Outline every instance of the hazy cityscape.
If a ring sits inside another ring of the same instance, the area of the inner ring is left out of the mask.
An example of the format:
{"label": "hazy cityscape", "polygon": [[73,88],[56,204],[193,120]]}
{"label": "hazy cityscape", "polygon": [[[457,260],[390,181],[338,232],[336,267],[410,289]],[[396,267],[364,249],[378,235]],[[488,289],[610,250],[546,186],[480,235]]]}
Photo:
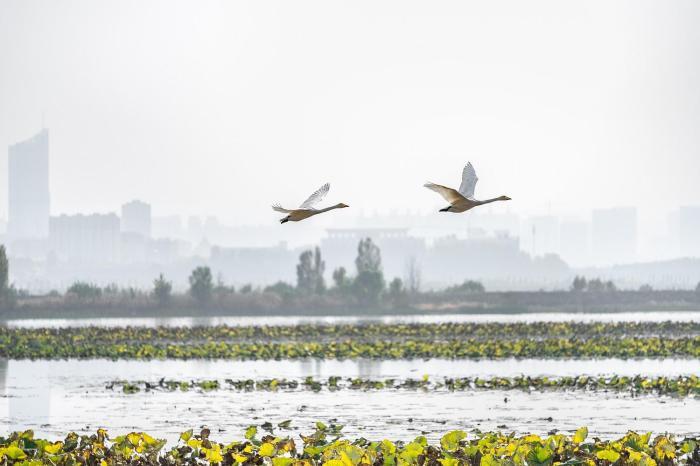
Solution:
{"label": "hazy cityscape", "polygon": [[51,210],[50,177],[50,132],[46,128],[8,147],[8,214],[0,239],[8,248],[11,284],[34,294],[63,289],[79,279],[101,285],[148,287],[160,272],[172,280],[176,289],[184,289],[190,269],[199,264],[209,265],[220,281],[237,285],[263,286],[279,281],[294,282],[294,265],[302,251],[319,245],[325,259],[327,276],[339,266],[351,267],[359,240],[371,237],[380,248],[386,277],[405,277],[410,266],[420,270],[424,290],[436,289],[470,279],[482,281],[490,290],[566,289],[574,276],[579,274],[612,279],[623,288],[636,288],[642,285],[664,288],[694,288],[700,275],[700,205],[679,205],[668,210],[662,234],[649,241],[649,234],[639,226],[637,206],[617,206],[569,215],[521,216],[507,209],[485,209],[458,220],[435,212],[374,212],[339,218],[338,227],[328,228],[310,223],[293,231],[280,229],[271,212],[269,224],[223,224],[215,216],[193,215],[158,215],[159,207],[144,199],[125,199],[119,210],[68,214]]}

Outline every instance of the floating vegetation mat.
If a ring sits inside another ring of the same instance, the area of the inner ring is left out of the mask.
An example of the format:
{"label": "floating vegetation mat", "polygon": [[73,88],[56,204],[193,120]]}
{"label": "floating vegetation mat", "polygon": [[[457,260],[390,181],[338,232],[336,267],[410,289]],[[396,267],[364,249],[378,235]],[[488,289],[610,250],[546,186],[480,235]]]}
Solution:
{"label": "floating vegetation mat", "polygon": [[330,391],[343,390],[408,390],[453,391],[484,390],[512,390],[517,389],[525,391],[556,390],[612,391],[621,392],[628,392],[632,395],[644,394],[669,395],[682,397],[700,395],[700,377],[695,376],[663,377],[645,377],[640,375],[632,377],[621,376],[603,377],[584,376],[568,377],[496,377],[486,378],[474,377],[431,379],[427,376],[419,379],[408,378],[402,379],[376,379],[339,377],[335,376],[324,379],[309,377],[302,379],[238,379],[186,381],[161,378],[158,382],[138,381],[113,381],[105,385],[107,389],[120,390],[128,395],[142,391],[156,391],[165,392],[193,390],[203,392],[217,390],[252,391],[285,391],[308,390],[316,392],[324,390]]}
{"label": "floating vegetation mat", "polygon": [[361,341],[396,339],[426,340],[445,339],[505,339],[567,337],[585,338],[610,336],[625,337],[653,336],[670,338],[700,336],[700,322],[541,322],[427,323],[395,324],[369,323],[341,324],[304,324],[285,326],[229,326],[171,327],[81,327],[30,329],[32,328],[0,328],[0,342],[7,341],[27,342],[32,341],[49,343],[54,340],[78,342],[123,343],[155,343],[222,341],[228,342],[245,341],[336,341],[346,339]]}
{"label": "floating vegetation mat", "polygon": [[675,338],[663,337],[613,337],[522,339],[460,339],[444,340],[438,335],[436,341],[406,339],[398,341],[360,341],[348,340],[325,342],[303,341],[279,342],[239,342],[210,341],[195,343],[149,343],[141,341],[118,343],[97,340],[88,336],[84,338],[64,338],[60,332],[50,333],[36,337],[27,332],[26,336],[5,332],[0,337],[0,357],[12,359],[58,359],[81,358],[134,359],[224,359],[273,360],[310,358],[329,359],[351,359],[360,358],[383,359],[422,359],[435,358],[458,359],[547,358],[657,358],[679,357],[700,358],[700,336]]}
{"label": "floating vegetation mat", "polygon": [[588,439],[588,428],[582,427],[571,435],[555,434],[543,437],[533,434],[522,436],[497,432],[468,432],[457,430],[445,433],[438,444],[430,444],[425,437],[417,437],[412,442],[372,441],[363,438],[349,439],[342,436],[342,426],[317,424],[315,431],[295,439],[285,435],[275,435],[274,430],[285,431],[292,422],[286,421],[276,426],[267,425],[267,431],[259,435],[257,427],[250,426],[242,439],[221,443],[211,438],[209,428],[195,434],[192,430],[182,433],[176,445],[168,448],[165,442],[140,431],[112,437],[102,428],[92,435],[69,434],[61,441],[37,439],[31,431],[13,433],[7,438],[0,438],[0,465],[47,466],[73,465],[107,466],[128,465],[151,466],[222,464],[226,465],[305,466],[595,466],[623,465],[640,466],[700,465],[700,438],[677,439],[670,435],[639,434],[632,432],[617,440],[603,441],[596,438]]}

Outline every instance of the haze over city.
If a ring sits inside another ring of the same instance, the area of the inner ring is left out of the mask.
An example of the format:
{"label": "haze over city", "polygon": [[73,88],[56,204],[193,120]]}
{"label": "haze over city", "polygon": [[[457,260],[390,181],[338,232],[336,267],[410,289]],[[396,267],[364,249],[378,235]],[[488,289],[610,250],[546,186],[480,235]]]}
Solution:
{"label": "haze over city", "polygon": [[[535,258],[552,252],[572,267],[605,266],[700,256],[699,234],[700,112],[699,66],[700,42],[695,20],[700,12],[697,2],[590,2],[481,3],[439,2],[427,10],[421,2],[294,2],[208,2],[196,5],[186,2],[69,2],[7,1],[0,4],[0,57],[5,71],[0,76],[0,147],[10,147],[48,128],[49,214],[122,214],[122,205],[136,199],[151,206],[152,225],[148,237],[184,240],[188,246],[174,246],[178,257],[208,257],[210,247],[284,247],[296,258],[298,249],[321,243],[332,228],[399,228],[428,247],[446,236],[476,240],[508,236],[513,248]],[[443,202],[421,186],[427,180],[456,186],[465,162],[472,161],[478,173],[477,198],[507,194],[514,200],[460,216],[436,214]],[[327,203],[346,202],[352,208],[300,224],[279,226],[271,203],[295,206],[326,180],[332,183]],[[51,249],[14,246],[9,241],[9,254],[42,262]],[[110,262],[150,261],[123,258],[128,247],[116,245]],[[6,189],[0,189],[0,217],[8,218]],[[0,179],[9,180],[6,157],[0,157]]]}

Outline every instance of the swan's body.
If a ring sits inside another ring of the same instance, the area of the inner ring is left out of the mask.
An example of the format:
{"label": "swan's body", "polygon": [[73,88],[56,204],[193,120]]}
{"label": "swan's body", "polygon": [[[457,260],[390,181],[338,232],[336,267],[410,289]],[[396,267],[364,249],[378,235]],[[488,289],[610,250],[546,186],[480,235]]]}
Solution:
{"label": "swan's body", "polygon": [[470,161],[463,169],[462,180],[459,190],[457,190],[430,182],[424,184],[425,187],[434,191],[441,195],[450,204],[447,208],[440,209],[440,212],[446,212],[461,213],[471,209],[477,206],[497,201],[501,201],[512,200],[507,196],[500,196],[496,198],[481,200],[474,199],[475,188],[478,178]]}
{"label": "swan's body", "polygon": [[282,213],[289,214],[285,217],[280,219],[280,223],[285,223],[290,221],[297,222],[321,213],[336,209],[349,207],[348,205],[341,203],[321,209],[315,209],[314,206],[322,200],[328,192],[330,188],[329,182],[328,182],[312,194],[309,197],[306,201],[304,201],[298,209],[286,209],[277,204],[272,206],[273,210]]}

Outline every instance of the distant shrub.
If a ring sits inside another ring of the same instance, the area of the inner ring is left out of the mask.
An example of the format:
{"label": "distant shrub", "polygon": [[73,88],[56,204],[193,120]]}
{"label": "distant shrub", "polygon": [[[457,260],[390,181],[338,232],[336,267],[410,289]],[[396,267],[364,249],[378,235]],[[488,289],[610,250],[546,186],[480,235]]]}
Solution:
{"label": "distant shrub", "polygon": [[288,297],[294,295],[296,292],[296,288],[290,284],[282,281],[278,281],[272,285],[270,285],[264,288],[264,292],[268,292],[275,293],[281,297]]}
{"label": "distant shrub", "polygon": [[462,284],[453,286],[446,288],[445,292],[450,293],[485,293],[485,288],[482,283],[477,281],[471,280],[465,280]]}
{"label": "distant shrub", "polygon": [[94,284],[86,282],[80,281],[76,281],[67,289],[67,293],[75,296],[79,299],[83,300],[88,299],[97,299],[101,297],[103,292],[101,288]]}
{"label": "distant shrub", "polygon": [[253,288],[252,284],[246,284],[240,288],[240,293],[245,294],[247,294],[252,293],[253,289]]}

